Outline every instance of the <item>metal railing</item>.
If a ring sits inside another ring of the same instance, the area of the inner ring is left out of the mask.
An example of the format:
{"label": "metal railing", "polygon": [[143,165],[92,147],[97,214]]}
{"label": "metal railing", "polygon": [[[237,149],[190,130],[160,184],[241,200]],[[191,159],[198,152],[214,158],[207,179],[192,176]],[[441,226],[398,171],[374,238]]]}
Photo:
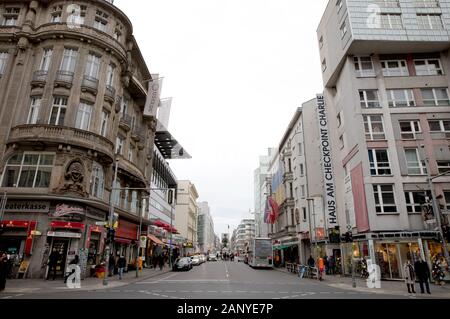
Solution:
{"label": "metal railing", "polygon": [[46,82],[47,80],[48,75],[48,71],[46,70],[38,70],[33,73],[32,81],[35,82]]}
{"label": "metal railing", "polygon": [[99,83],[99,80],[95,78],[90,76],[84,75],[82,83],[82,87],[93,90],[97,91]]}
{"label": "metal railing", "polygon": [[115,97],[116,91],[114,87],[110,85],[106,85],[105,95],[108,97],[112,98],[113,100]]}
{"label": "metal railing", "polygon": [[59,70],[57,72],[55,81],[58,82],[66,84],[72,84],[73,82],[74,76],[74,72],[69,71]]}

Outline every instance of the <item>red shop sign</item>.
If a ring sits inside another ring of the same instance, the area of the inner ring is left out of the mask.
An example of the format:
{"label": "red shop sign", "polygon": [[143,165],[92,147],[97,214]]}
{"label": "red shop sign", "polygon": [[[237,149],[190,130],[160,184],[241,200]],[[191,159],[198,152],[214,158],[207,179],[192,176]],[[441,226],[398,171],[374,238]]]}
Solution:
{"label": "red shop sign", "polygon": [[85,226],[84,224],[77,222],[66,222],[54,221],[50,224],[52,228],[57,229],[71,229],[84,230]]}
{"label": "red shop sign", "polygon": [[9,220],[11,221],[2,221],[2,225],[3,225],[7,228],[27,228],[29,227],[31,222],[29,221],[15,221]]}
{"label": "red shop sign", "polygon": [[134,240],[137,240],[138,233],[138,229],[139,225],[129,222],[123,220],[119,220],[119,225],[117,230],[116,231],[115,236],[118,237]]}

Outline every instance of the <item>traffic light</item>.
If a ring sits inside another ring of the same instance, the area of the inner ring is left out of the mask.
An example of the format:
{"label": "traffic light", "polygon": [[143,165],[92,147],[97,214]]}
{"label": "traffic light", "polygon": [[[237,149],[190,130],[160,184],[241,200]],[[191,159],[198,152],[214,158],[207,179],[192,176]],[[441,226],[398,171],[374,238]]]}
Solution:
{"label": "traffic light", "polygon": [[110,244],[114,242],[115,236],[115,229],[111,228],[108,228],[107,231],[106,236],[107,234],[106,239],[106,244]]}
{"label": "traffic light", "polygon": [[344,235],[343,241],[347,243],[349,243],[353,242],[353,240],[352,233],[350,232],[346,232]]}

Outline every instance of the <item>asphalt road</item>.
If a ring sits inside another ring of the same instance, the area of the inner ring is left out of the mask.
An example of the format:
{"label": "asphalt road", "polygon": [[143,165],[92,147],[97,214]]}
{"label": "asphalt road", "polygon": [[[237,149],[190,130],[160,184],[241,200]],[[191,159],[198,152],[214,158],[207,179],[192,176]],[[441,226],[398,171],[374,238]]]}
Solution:
{"label": "asphalt road", "polygon": [[265,270],[253,269],[243,263],[218,261],[205,263],[192,269],[188,272],[172,272],[118,288],[84,291],[45,292],[33,293],[11,296],[12,299],[318,299],[322,298],[341,299],[368,299],[391,298],[403,299],[414,298],[407,295],[393,295],[347,289],[336,288],[329,285],[330,283],[307,279],[300,279],[293,275],[273,270]]}

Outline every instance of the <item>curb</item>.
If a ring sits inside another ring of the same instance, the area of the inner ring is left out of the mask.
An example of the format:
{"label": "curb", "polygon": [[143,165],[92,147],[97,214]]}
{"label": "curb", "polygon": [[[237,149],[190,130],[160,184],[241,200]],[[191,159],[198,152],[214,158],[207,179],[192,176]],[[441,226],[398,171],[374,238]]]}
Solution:
{"label": "curb", "polygon": [[4,294],[18,293],[27,294],[52,293],[60,292],[75,291],[84,291],[103,290],[121,287],[125,286],[141,281],[171,272],[172,270],[168,269],[160,272],[147,275],[141,277],[135,278],[129,280],[121,281],[117,280],[113,281],[108,281],[108,285],[104,286],[101,280],[98,284],[83,287],[76,289],[72,289],[65,287],[39,287],[27,288],[29,287],[21,288],[7,288],[1,293]]}

